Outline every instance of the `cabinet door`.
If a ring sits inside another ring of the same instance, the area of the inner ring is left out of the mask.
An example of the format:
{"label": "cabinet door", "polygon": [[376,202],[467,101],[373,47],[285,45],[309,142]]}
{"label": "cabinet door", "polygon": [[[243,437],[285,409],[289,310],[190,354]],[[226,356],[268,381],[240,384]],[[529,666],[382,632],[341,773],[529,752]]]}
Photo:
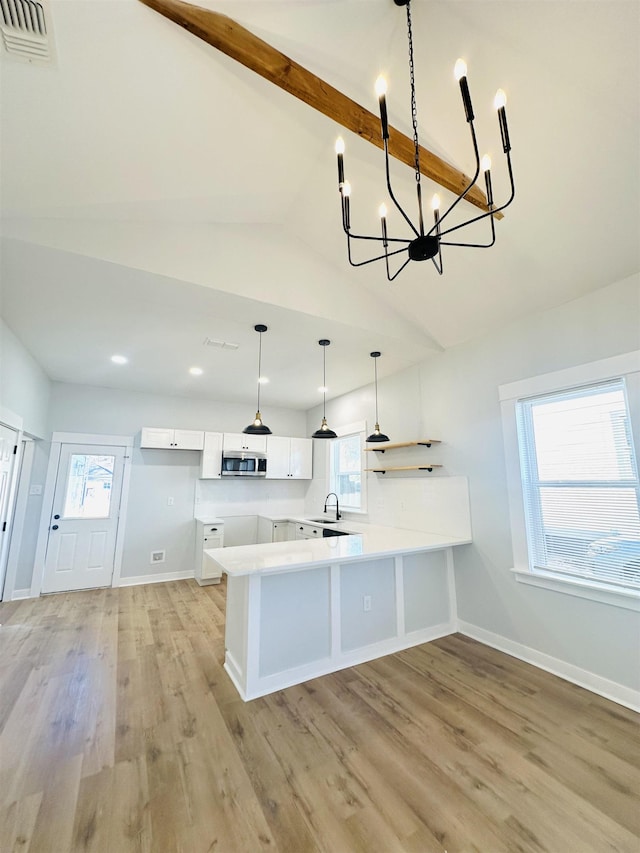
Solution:
{"label": "cabinet door", "polygon": [[266,444],[267,452],[267,470],[266,479],[284,479],[288,478],[290,471],[289,465],[290,449],[290,439],[286,437],[274,436],[268,436]]}
{"label": "cabinet door", "polygon": [[141,433],[141,437],[140,448],[172,448],[174,440],[174,430],[171,428],[142,428]]}
{"label": "cabinet door", "polygon": [[224,450],[231,450],[240,451],[247,450],[261,452],[266,452],[266,436],[229,433],[224,433],[223,440],[223,444]]}
{"label": "cabinet door", "polygon": [[274,522],[272,528],[272,542],[279,542],[290,541],[293,537],[291,535],[291,526],[290,522]]}
{"label": "cabinet door", "polygon": [[221,473],[222,441],[223,437],[222,433],[204,432],[204,443],[201,463],[200,478],[221,478]]}
{"label": "cabinet door", "polygon": [[204,443],[204,431],[184,430],[176,429],[174,431],[173,446],[177,449],[202,450]]}
{"label": "cabinet door", "polygon": [[[201,575],[202,579],[210,579],[218,577],[221,577],[221,571],[214,563],[203,554],[202,555],[202,564]],[[223,547],[223,536],[214,534],[204,539],[203,550]]]}
{"label": "cabinet door", "polygon": [[289,440],[290,444],[289,457],[289,473],[292,478],[301,479],[312,479],[312,439],[291,437]]}

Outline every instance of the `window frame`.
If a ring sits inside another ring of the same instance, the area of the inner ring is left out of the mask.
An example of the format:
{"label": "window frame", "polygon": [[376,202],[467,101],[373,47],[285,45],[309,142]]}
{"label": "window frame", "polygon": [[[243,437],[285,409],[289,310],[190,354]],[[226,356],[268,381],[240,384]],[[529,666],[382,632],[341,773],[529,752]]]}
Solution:
{"label": "window frame", "polygon": [[360,451],[359,457],[360,465],[360,502],[361,504],[359,509],[355,509],[351,507],[344,507],[340,503],[340,510],[350,514],[354,514],[367,515],[367,479],[364,467],[364,455],[363,450],[365,445],[366,427],[366,422],[357,422],[355,423],[338,426],[333,428],[336,433],[336,438],[328,439],[327,470],[327,482],[330,491],[335,491],[332,480],[332,461],[334,453],[334,447],[337,440],[357,435],[359,437]]}
{"label": "window frame", "polygon": [[523,399],[575,389],[622,378],[626,383],[631,429],[636,449],[640,448],[640,350],[499,386],[512,539],[513,555],[513,572],[518,582],[640,611],[640,590],[576,576],[564,575],[530,567],[525,515],[520,454],[517,427],[517,403]]}

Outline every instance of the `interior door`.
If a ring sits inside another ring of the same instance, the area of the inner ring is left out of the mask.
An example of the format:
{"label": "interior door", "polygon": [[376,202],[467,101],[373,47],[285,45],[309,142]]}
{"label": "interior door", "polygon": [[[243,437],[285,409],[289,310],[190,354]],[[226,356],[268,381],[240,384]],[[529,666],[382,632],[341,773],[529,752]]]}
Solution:
{"label": "interior door", "polygon": [[70,444],[62,444],[60,453],[46,553],[42,591],[46,593],[109,586],[113,575],[116,539],[123,478],[125,447]]}
{"label": "interior door", "polygon": [[8,549],[9,529],[9,521],[12,508],[9,504],[14,460],[16,459],[17,435],[16,431],[4,425],[0,425],[0,601],[2,596]]}

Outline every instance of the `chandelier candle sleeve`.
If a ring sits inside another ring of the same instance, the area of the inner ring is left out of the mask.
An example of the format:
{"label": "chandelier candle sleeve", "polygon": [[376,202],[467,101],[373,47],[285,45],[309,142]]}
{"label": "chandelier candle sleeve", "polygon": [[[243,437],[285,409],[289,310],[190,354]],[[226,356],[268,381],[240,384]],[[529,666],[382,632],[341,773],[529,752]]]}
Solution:
{"label": "chandelier candle sleeve", "polygon": [[381,76],[377,78],[375,89],[378,96],[381,121],[382,136],[383,140],[389,140],[388,119],[386,100],[386,81],[384,77]]}
{"label": "chandelier candle sleeve", "polygon": [[343,156],[345,148],[344,140],[339,136],[335,144],[335,149],[337,157],[338,171],[338,182],[340,187],[344,182],[344,167]]}
{"label": "chandelier candle sleeve", "polygon": [[493,198],[491,176],[490,172],[491,166],[491,160],[488,155],[484,155],[482,162],[482,168],[484,172],[488,206],[493,206]]}
{"label": "chandelier candle sleeve", "polygon": [[462,59],[458,59],[454,69],[454,73],[459,83],[463,101],[466,116],[466,120],[468,123],[474,121],[474,116],[467,79],[467,68],[466,64]]}
{"label": "chandelier candle sleeve", "polygon": [[503,90],[499,89],[496,94],[494,102],[498,115],[504,153],[508,153],[511,149],[507,123],[506,114],[506,96]]}

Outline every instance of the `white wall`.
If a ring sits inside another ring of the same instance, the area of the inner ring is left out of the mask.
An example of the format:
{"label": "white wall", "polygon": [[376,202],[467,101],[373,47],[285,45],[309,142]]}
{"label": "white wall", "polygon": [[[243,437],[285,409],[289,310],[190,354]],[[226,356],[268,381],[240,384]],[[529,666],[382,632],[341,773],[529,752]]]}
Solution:
{"label": "white wall", "polygon": [[[442,475],[465,475],[469,478],[473,544],[454,549],[459,619],[512,644],[517,644],[632,689],[640,688],[637,652],[640,633],[639,615],[631,611],[517,583],[510,570],[513,564],[498,385],[638,349],[640,345],[640,276],[636,275],[575,301],[525,319],[478,340],[433,356],[421,365],[379,382],[380,426],[394,442],[432,436],[445,442],[434,453],[444,465]],[[366,418],[371,427],[374,413],[373,387],[369,386],[326,404],[329,425]],[[368,474],[369,505],[385,504],[391,479],[381,482],[382,475]],[[309,413],[308,426],[317,423],[319,409]],[[407,496],[413,488],[410,476],[405,480]]]}
{"label": "white wall", "polygon": [[0,317],[0,409],[7,408],[22,418],[24,432],[36,438],[48,438],[47,417],[51,382],[35,360]]}
{"label": "white wall", "polygon": [[[35,360],[0,317],[0,420],[14,425],[8,413],[21,419],[23,432],[34,439],[34,451],[32,464],[24,479],[24,488],[28,491],[31,485],[44,485],[49,449],[48,409],[50,397],[51,382]],[[26,499],[21,540],[17,542],[12,541],[9,558],[16,576],[6,579],[11,588],[6,591],[11,593],[15,590],[28,590],[36,547],[39,521],[42,504],[42,494],[35,495],[27,494]]]}
{"label": "white wall", "polygon": [[[239,433],[253,417],[253,410],[243,406],[212,401],[129,392],[55,382],[52,386],[50,420],[52,431],[126,435],[135,435],[122,570],[122,579],[193,571],[195,527],[193,519],[199,508],[195,503],[197,495],[209,500],[213,491],[228,515],[245,513],[248,500],[266,499],[270,491],[283,497],[287,485],[294,499],[301,500],[300,484],[277,484],[273,481],[203,484],[198,480],[201,452],[195,451],[139,449],[139,431],[144,426],[169,427]],[[305,415],[301,412],[269,408],[268,423],[274,434],[305,436]],[[165,563],[150,564],[150,553],[155,550],[166,550]],[[168,497],[173,497],[173,505],[168,505]]]}

